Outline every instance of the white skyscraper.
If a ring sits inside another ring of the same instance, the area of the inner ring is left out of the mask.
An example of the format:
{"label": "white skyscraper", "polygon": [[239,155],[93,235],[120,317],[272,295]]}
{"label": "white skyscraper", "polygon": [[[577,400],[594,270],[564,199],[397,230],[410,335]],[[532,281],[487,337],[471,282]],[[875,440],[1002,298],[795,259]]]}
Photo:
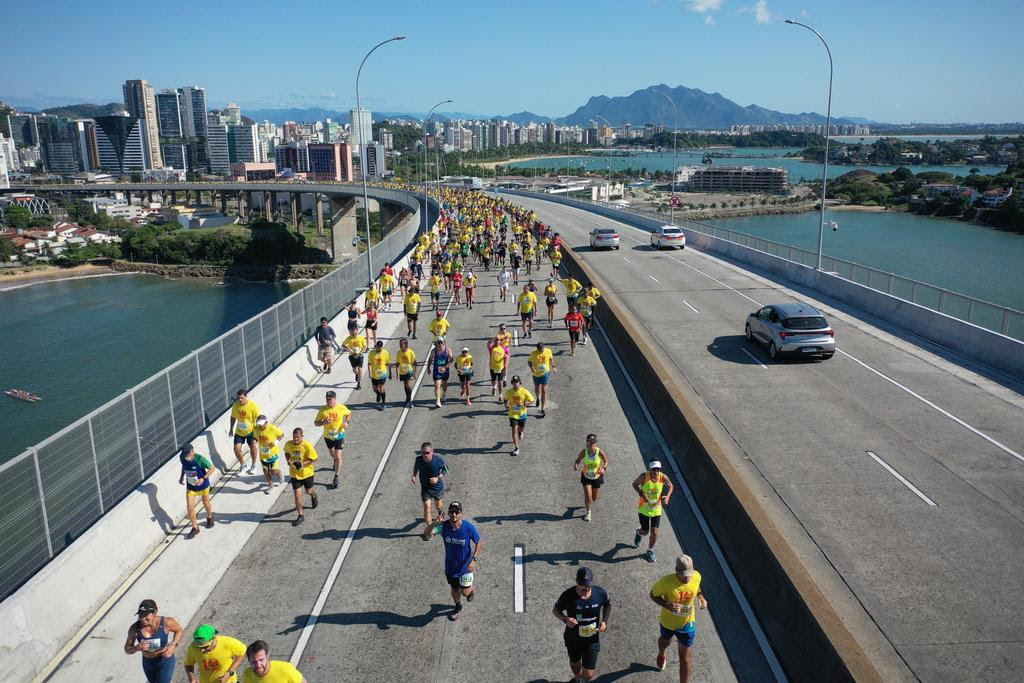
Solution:
{"label": "white skyscraper", "polygon": [[366,174],[367,178],[379,178],[383,177],[386,171],[386,157],[384,148],[379,142],[371,142],[361,148],[360,163],[365,164]]}
{"label": "white skyscraper", "polygon": [[[10,189],[9,174],[5,154],[0,153],[0,189]],[[1,134],[0,138],[2,138]]]}
{"label": "white skyscraper", "polygon": [[362,146],[373,141],[372,130],[372,112],[365,109],[353,109],[350,111],[351,123],[351,134],[349,142],[353,149],[362,149]]}
{"label": "white skyscraper", "polygon": [[210,172],[216,174],[227,174],[230,169],[230,163],[228,135],[228,125],[222,121],[220,115],[209,113],[207,121],[206,149]]}
{"label": "white skyscraper", "polygon": [[225,110],[225,114],[227,117],[227,122],[230,124],[241,124],[241,111],[237,104],[232,102],[228,104]]}

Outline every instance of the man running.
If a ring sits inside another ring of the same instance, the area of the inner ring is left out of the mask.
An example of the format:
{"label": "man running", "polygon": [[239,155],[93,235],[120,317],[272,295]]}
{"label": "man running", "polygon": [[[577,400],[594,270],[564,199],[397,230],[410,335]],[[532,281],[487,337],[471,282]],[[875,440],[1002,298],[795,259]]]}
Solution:
{"label": "man running", "polygon": [[471,310],[473,307],[475,291],[479,277],[475,274],[475,271],[471,269],[466,276],[464,284],[465,288],[467,308]]}
{"label": "man running", "polygon": [[584,492],[585,513],[583,519],[589,522],[592,518],[592,505],[598,499],[600,489],[604,482],[604,475],[608,466],[608,456],[597,444],[597,436],[592,433],[587,435],[585,448],[580,451],[574,463],[574,469],[581,471],[581,482]]}
{"label": "man running", "polygon": [[582,296],[577,299],[577,307],[584,320],[582,331],[582,344],[586,345],[588,336],[593,320],[594,312],[597,302],[595,298],[585,291]]}
{"label": "man running", "polygon": [[260,413],[260,409],[256,403],[248,398],[248,393],[246,389],[239,389],[236,394],[236,400],[232,406],[230,417],[229,433],[233,436],[233,448],[235,456],[239,463],[239,472],[244,466],[245,458],[242,452],[242,445],[248,443],[251,459],[248,474],[254,474],[257,460],[257,447],[254,432],[256,419]]}
{"label": "man running", "polygon": [[549,328],[553,325],[553,321],[555,312],[555,306],[557,305],[558,301],[557,295],[558,291],[554,278],[549,278],[548,282],[543,291],[545,298],[545,302],[547,306]]}
{"label": "man running", "polygon": [[367,345],[367,339],[356,331],[344,339],[341,345],[349,354],[349,360],[356,383],[356,390],[361,389],[361,379],[364,363],[364,355]]}
{"label": "man running", "polygon": [[[194,631],[193,639],[186,652],[184,666],[189,683],[237,683],[237,672],[245,661],[246,646],[237,639],[221,635],[211,624],[202,624]],[[199,675],[194,671],[199,664]]]}
{"label": "man running", "polygon": [[242,683],[307,683],[300,671],[289,662],[280,660],[270,660],[269,645],[264,640],[256,640],[247,647],[246,654],[250,667],[243,674]]}
{"label": "man running", "polygon": [[640,547],[642,537],[649,534],[649,545],[645,557],[651,563],[655,562],[656,557],[654,548],[658,539],[660,523],[663,511],[663,506],[668,504],[674,489],[672,483],[662,472],[662,466],[660,461],[654,460],[649,463],[647,472],[634,479],[632,486],[639,496],[638,511],[639,526],[634,535],[633,544],[636,549]]}
{"label": "man running", "polygon": [[[420,454],[415,458],[411,480],[414,484],[419,480],[424,519],[426,525],[423,535],[424,540],[430,540],[435,532],[435,525],[444,522],[444,513],[443,500],[444,484],[443,480],[448,471],[446,464],[442,457],[434,453],[433,448],[430,442],[424,442],[421,446]],[[437,517],[436,522],[433,516],[431,501],[433,501],[437,511]]]}
{"label": "man running", "polygon": [[444,572],[455,606],[454,610],[448,615],[449,620],[454,621],[458,619],[463,608],[461,598],[465,597],[468,603],[475,599],[475,590],[473,586],[474,572],[480,555],[484,547],[484,543],[474,525],[463,518],[463,506],[459,501],[453,501],[448,507],[449,518],[443,523],[440,534],[444,542],[445,555]]}
{"label": "man running", "polygon": [[520,444],[528,413],[528,407],[535,402],[536,398],[527,389],[521,385],[521,381],[518,375],[514,375],[511,379],[511,387],[505,392],[504,403],[507,408],[509,421],[512,432],[513,444],[512,456],[518,456],[520,452]]}
{"label": "man running", "polygon": [[565,326],[569,333],[570,341],[570,355],[574,357],[576,349],[585,320],[578,310],[578,306],[573,305],[568,313],[563,318]]}
{"label": "man running", "polygon": [[582,289],[582,284],[572,276],[570,275],[562,279],[562,283],[566,291],[567,303],[570,309],[575,305]]}
{"label": "man running", "polygon": [[429,323],[429,330],[435,338],[442,337],[447,337],[451,324],[449,320],[444,317],[444,312],[438,309],[435,314],[435,319]]}
{"label": "man running", "polygon": [[402,381],[405,392],[405,407],[411,406],[412,402],[413,381],[417,359],[414,350],[410,348],[407,337],[399,340],[399,350],[396,356],[396,360],[394,364],[397,368],[399,380]]}
{"label": "man running", "polygon": [[489,354],[489,367],[491,383],[491,396],[497,395],[500,403],[504,392],[506,374],[509,360],[509,352],[507,348],[501,344],[500,339],[496,334],[488,344]]}
{"label": "man running", "polygon": [[193,538],[200,532],[195,509],[196,498],[201,498],[207,517],[206,528],[212,528],[214,524],[214,515],[210,498],[211,477],[217,470],[210,460],[204,456],[197,454],[191,444],[187,444],[182,449],[180,456],[181,468],[181,474],[179,478],[179,485],[186,484],[186,499],[188,515],[192,530],[186,535],[187,540]]}
{"label": "man running", "polygon": [[336,338],[336,334],[332,327],[328,324],[328,318],[322,317],[319,325],[316,331],[315,336],[318,346],[318,358],[323,364],[323,373],[330,374],[333,361],[333,346]]}
{"label": "man running", "polygon": [[[298,526],[304,522],[301,491],[303,487],[310,496],[311,502],[310,509],[315,509],[318,505],[317,495],[313,490],[315,472],[313,464],[318,458],[315,448],[309,441],[304,439],[303,429],[296,427],[293,431],[293,438],[285,444],[284,449],[286,458],[289,464],[291,484],[293,489],[297,518],[292,522],[292,526]],[[337,482],[337,474],[334,481]]]}
{"label": "man running", "polygon": [[460,269],[452,273],[452,284],[454,292],[454,304],[458,305],[462,303],[461,296],[464,278],[464,273]]}
{"label": "man running", "polygon": [[430,296],[433,306],[433,310],[437,310],[440,300],[440,295],[442,283],[441,277],[433,272],[428,280],[428,284],[430,288]]}
{"label": "man running", "polygon": [[407,325],[407,335],[415,340],[418,317],[421,303],[421,298],[418,288],[414,286],[405,298],[403,302]]}
{"label": "man running", "polygon": [[537,394],[536,405],[541,408],[540,417],[546,417],[546,406],[548,394],[548,387],[552,372],[557,372],[551,350],[542,342],[537,342],[535,350],[528,356],[528,364],[532,371],[535,390]]}
{"label": "man running", "polygon": [[496,277],[499,285],[499,300],[503,302],[507,300],[507,293],[510,277],[509,271],[503,267],[498,273]]}
{"label": "man running", "polygon": [[378,340],[373,351],[369,353],[368,358],[371,381],[380,411],[386,410],[386,382],[392,375],[390,352],[384,348],[383,340]]}
{"label": "man running", "polygon": [[463,347],[461,352],[455,359],[455,363],[457,373],[460,383],[460,391],[459,398],[465,397],[467,407],[471,405],[471,383],[473,375],[473,357],[469,352],[468,347]]}
{"label": "man running", "polygon": [[391,310],[392,298],[397,281],[393,274],[394,273],[383,272],[380,277],[380,283],[383,300],[383,310]]}
{"label": "man running", "polygon": [[434,385],[435,403],[436,407],[440,408],[445,400],[450,374],[450,368],[454,359],[443,338],[438,338],[435,343],[427,362],[431,366]]}
{"label": "man running", "polygon": [[274,485],[273,480],[275,476],[283,486],[283,474],[279,464],[279,458],[280,452],[278,442],[285,434],[277,425],[270,423],[266,415],[257,416],[255,434],[259,445],[260,459],[267,486],[264,492],[268,494]]}
{"label": "man running", "polygon": [[522,322],[523,334],[524,338],[530,338],[537,304],[537,295],[529,289],[529,285],[524,285],[522,293],[517,298],[517,302]]}
{"label": "man running", "polygon": [[600,634],[606,632],[611,612],[611,603],[605,590],[599,586],[595,585],[592,570],[587,567],[581,567],[577,570],[575,585],[562,593],[554,605],[552,612],[566,626],[563,636],[573,676],[573,683],[579,683],[592,680],[596,675],[597,660],[600,647]]}
{"label": "man running", "polygon": [[551,277],[558,277],[560,265],[562,260],[562,254],[560,250],[557,246],[553,246],[550,257],[551,265]]}
{"label": "man running", "polygon": [[694,602],[702,609],[706,609],[709,603],[700,588],[701,574],[694,569],[692,558],[687,555],[680,555],[675,560],[675,573],[664,576],[653,585],[649,595],[650,599],[662,608],[659,616],[660,634],[657,640],[658,652],[656,663],[659,670],[664,671],[667,665],[666,651],[673,637],[677,639],[680,658],[679,683],[687,683],[690,679],[692,668],[692,648],[696,635],[696,613]]}
{"label": "man running", "polygon": [[325,444],[334,462],[334,475],[331,487],[336,489],[340,484],[340,473],[342,468],[344,443],[346,432],[351,416],[351,411],[344,404],[337,402],[336,393],[332,390],[328,390],[325,396],[327,404],[319,409],[314,422],[315,426],[322,426]]}

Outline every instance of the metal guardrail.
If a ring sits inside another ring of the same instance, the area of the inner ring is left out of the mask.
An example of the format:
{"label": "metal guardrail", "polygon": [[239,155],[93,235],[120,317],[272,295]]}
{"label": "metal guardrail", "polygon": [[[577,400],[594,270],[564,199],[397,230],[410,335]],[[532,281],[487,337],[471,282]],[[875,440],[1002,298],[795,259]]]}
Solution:
{"label": "metal guardrail", "polygon": [[[310,339],[322,315],[332,319],[366,285],[367,269],[364,256],[350,260],[327,275],[239,325],[9,461],[0,465],[0,536],[0,601],[7,597],[176,454],[179,446],[192,440],[232,405],[236,389],[252,387]],[[411,245],[420,228],[420,221],[412,221],[385,237],[372,249],[372,270],[377,273],[385,261],[396,262]]]}
{"label": "metal guardrail", "polygon": [[[979,299],[934,285],[832,256],[822,255],[822,269],[843,278],[873,289],[1024,342],[1024,312]],[[816,252],[719,227],[700,221],[681,219],[677,216],[676,225],[773,255],[786,260],[814,268],[818,262]],[[620,206],[607,202],[572,197],[577,201],[620,211],[671,225],[669,217],[655,212]],[[543,199],[544,194],[532,193]]]}

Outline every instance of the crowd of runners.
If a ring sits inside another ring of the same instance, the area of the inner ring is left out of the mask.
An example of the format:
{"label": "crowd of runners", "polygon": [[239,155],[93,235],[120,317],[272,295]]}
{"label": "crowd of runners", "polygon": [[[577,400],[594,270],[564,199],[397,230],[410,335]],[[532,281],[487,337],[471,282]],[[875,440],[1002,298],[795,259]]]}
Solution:
{"label": "crowd of runners", "polygon": [[[546,417],[552,385],[558,370],[553,352],[542,340],[532,341],[536,327],[567,330],[571,358],[596,324],[595,313],[601,293],[597,287],[562,272],[562,237],[530,212],[507,201],[464,190],[444,189],[438,194],[442,209],[437,225],[419,237],[405,266],[385,265],[360,304],[351,300],[341,315],[348,328],[342,339],[324,317],[315,331],[318,371],[332,375],[337,351],[348,356],[355,391],[361,391],[364,371],[368,374],[378,411],[393,405],[412,409],[418,367],[430,375],[434,410],[453,400],[472,405],[476,362],[470,347],[451,348],[452,324],[446,314],[453,305],[472,309],[481,280],[497,281],[496,305],[514,305],[519,325],[502,323],[479,351],[486,360],[489,397],[505,409],[511,433],[511,456],[520,456],[531,407]],[[285,482],[284,466],[293,491],[296,527],[305,521],[305,510],[318,508],[315,488],[316,438],[295,427],[287,440],[285,430],[271,422],[243,388],[238,390],[230,414],[230,433],[239,470],[262,471],[265,494]],[[425,541],[440,536],[444,547],[443,571],[454,605],[447,618],[455,622],[475,598],[474,573],[486,543],[458,500],[444,505],[448,465],[429,442],[423,442],[413,464],[411,480],[420,487]],[[306,679],[290,663],[270,659],[269,644],[259,639],[247,645],[204,624],[195,629],[183,661],[190,683],[230,683],[236,680],[297,683]],[[565,624],[564,639],[574,682],[595,678],[601,634],[609,628],[612,602],[589,567],[580,567],[573,586],[560,595],[551,612]],[[675,571],[659,579],[650,589],[649,599],[661,607],[655,664],[664,671],[671,640],[678,641],[681,681],[689,680],[697,610],[708,606],[691,558],[683,554],[675,559]],[[144,600],[128,633],[125,653],[141,652],[147,681],[170,682],[183,629],[175,619],[159,615],[154,600]],[[646,538],[645,559],[655,563],[660,520],[675,488],[656,459],[631,483],[638,500],[633,545],[639,549]],[[200,533],[195,504],[203,503],[207,529],[216,524],[210,493],[216,469],[211,460],[187,445],[181,451],[181,484],[185,486],[191,539]],[[328,389],[315,418],[332,461],[330,489],[342,486],[345,441],[353,413]],[[589,433],[573,463],[583,490],[583,520],[591,522],[609,464],[609,453],[598,445],[598,435]],[[405,315],[406,331],[393,355],[377,332],[379,313],[399,307]],[[521,342],[533,348],[520,375],[512,366],[512,348]],[[408,343],[421,332],[431,335],[431,350],[421,360]],[[388,382],[401,381],[404,397],[389,403]],[[457,378],[459,396],[448,398],[449,383]],[[420,328],[420,314],[430,318],[425,330]]]}

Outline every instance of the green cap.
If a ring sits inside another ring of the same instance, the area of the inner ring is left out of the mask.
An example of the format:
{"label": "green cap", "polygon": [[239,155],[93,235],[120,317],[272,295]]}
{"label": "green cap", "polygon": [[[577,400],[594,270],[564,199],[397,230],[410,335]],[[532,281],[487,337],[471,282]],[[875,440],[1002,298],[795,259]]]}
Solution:
{"label": "green cap", "polygon": [[202,624],[194,631],[193,638],[193,642],[197,645],[204,646],[214,639],[218,631],[210,624]]}

